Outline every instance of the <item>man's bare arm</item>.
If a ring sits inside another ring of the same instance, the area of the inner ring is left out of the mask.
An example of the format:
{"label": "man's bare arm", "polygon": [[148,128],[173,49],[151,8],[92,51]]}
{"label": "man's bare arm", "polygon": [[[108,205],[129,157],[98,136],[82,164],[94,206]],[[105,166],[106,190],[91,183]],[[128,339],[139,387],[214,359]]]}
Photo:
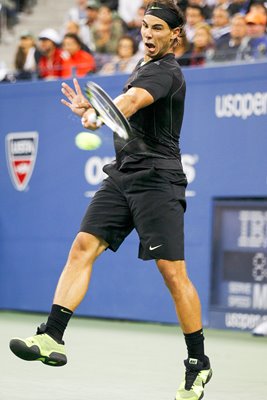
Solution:
{"label": "man's bare arm", "polygon": [[[125,93],[120,95],[113,100],[114,103],[126,118],[128,118],[134,114],[140,109],[145,107],[153,103],[154,99],[150,93],[144,89],[140,88],[132,87]],[[98,128],[97,125],[91,122],[90,121],[89,117],[92,112],[95,112],[91,109],[90,109],[84,113],[82,120],[83,126],[87,129],[94,130]]]}
{"label": "man's bare arm", "polygon": [[132,87],[125,93],[120,95],[114,99],[114,103],[126,118],[128,118],[134,114],[139,110],[143,108],[148,106],[154,102],[154,98],[152,96],[149,92],[142,88]]}

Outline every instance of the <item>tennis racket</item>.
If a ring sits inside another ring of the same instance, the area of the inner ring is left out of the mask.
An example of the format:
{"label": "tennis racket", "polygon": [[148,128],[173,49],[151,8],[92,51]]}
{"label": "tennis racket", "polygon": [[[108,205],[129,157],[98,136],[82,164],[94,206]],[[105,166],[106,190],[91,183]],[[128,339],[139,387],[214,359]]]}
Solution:
{"label": "tennis racket", "polygon": [[110,97],[100,86],[90,80],[86,85],[85,92],[87,98],[92,106],[96,112],[97,116],[97,120],[101,121],[106,125],[121,138],[127,140],[131,133],[131,128],[128,121],[116,106]]}

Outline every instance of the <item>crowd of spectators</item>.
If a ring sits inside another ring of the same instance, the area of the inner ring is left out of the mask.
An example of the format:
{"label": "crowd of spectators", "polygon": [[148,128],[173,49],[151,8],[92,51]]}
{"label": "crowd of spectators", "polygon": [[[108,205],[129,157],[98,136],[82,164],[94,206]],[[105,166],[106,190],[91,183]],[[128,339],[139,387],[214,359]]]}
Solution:
{"label": "crowd of spectators", "polygon": [[[35,38],[30,31],[21,33],[20,38],[14,59],[14,69],[13,80],[31,79],[36,78],[42,79],[69,78],[73,76],[83,77],[91,73],[105,74],[122,73],[128,73],[132,71],[138,59],[142,58],[143,52],[140,30],[147,0],[112,0],[108,1],[94,0],[73,0],[73,6],[62,19],[62,25],[57,31],[48,27]],[[177,61],[182,67],[208,65],[212,63],[247,62],[263,60],[267,60],[267,36],[266,32],[267,10],[265,0],[177,0],[177,4],[183,9],[186,18],[185,35],[180,38],[180,43],[174,50]],[[15,3],[17,11],[21,7],[33,8],[34,0],[9,0],[8,4]]]}
{"label": "crowd of spectators", "polygon": [[267,37],[266,32],[267,12],[266,3],[262,0],[234,0],[230,1],[224,0],[211,0],[209,3],[204,0],[188,0],[187,4],[184,9],[186,18],[186,38],[184,38],[184,50],[180,49],[177,56],[178,62],[183,66],[206,65],[211,63],[234,62],[247,62],[263,60],[267,60]]}
{"label": "crowd of spectators", "polygon": [[32,13],[34,7],[37,1],[38,0],[2,0],[0,3],[0,12],[2,16],[0,19],[0,35],[4,27],[2,26],[1,25],[5,24],[5,28],[9,31],[12,32],[14,27],[19,21],[19,17],[20,13],[25,13],[29,14]]}

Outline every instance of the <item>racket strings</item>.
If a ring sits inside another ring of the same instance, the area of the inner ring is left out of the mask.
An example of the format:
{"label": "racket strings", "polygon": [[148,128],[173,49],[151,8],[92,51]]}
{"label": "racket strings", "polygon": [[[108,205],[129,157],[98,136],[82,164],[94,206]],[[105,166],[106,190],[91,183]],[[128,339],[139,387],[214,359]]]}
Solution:
{"label": "racket strings", "polygon": [[99,118],[114,132],[118,134],[118,136],[125,140],[129,138],[131,132],[131,128],[128,121],[116,106],[112,100],[109,96],[103,89],[93,82],[88,82],[86,89],[86,94],[92,106],[99,115]]}

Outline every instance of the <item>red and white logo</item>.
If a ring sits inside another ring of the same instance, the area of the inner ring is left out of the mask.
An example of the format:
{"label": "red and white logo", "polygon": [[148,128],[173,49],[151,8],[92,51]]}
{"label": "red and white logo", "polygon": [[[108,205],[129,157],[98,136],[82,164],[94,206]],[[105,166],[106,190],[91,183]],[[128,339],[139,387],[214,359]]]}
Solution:
{"label": "red and white logo", "polygon": [[7,134],[6,139],[6,157],[10,175],[12,182],[17,190],[21,191],[25,190],[29,182],[32,175],[36,159],[38,146],[38,132],[16,132]]}

